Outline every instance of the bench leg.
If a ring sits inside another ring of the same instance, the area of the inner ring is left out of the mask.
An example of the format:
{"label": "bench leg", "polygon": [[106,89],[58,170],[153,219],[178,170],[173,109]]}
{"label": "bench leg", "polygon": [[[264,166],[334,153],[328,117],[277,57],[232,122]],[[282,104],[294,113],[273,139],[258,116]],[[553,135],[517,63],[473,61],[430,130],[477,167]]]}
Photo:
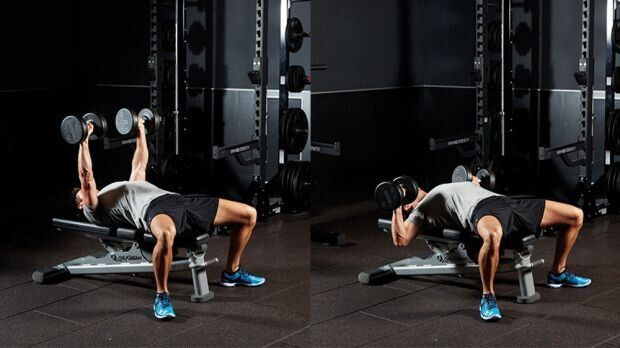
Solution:
{"label": "bench leg", "polygon": [[540,294],[535,291],[535,287],[532,268],[545,262],[543,259],[539,260],[532,263],[531,260],[532,253],[529,251],[520,253],[515,251],[514,254],[515,264],[515,268],[517,271],[520,289],[520,294],[517,298],[517,302],[523,304],[527,304],[535,302],[540,299]]}
{"label": "bench leg", "polygon": [[214,293],[210,291],[209,286],[206,268],[208,266],[217,263],[219,259],[215,258],[207,261],[204,260],[205,254],[204,252],[191,251],[188,253],[189,261],[189,268],[191,270],[194,288],[194,294],[191,295],[191,302],[206,302],[214,298]]}

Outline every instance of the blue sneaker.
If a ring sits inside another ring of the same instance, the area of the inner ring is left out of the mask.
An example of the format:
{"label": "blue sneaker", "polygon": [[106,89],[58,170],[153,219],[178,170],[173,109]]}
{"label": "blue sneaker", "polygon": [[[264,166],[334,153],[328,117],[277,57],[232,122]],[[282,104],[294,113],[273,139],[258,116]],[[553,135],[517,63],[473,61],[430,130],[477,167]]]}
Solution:
{"label": "blue sneaker", "polygon": [[176,317],[176,315],[170,301],[170,295],[165,292],[163,293],[157,293],[154,303],[153,308],[156,319],[169,320]]}
{"label": "blue sneaker", "polygon": [[259,286],[265,283],[266,278],[251,274],[240,268],[234,273],[230,274],[225,271],[222,272],[220,284],[224,287],[233,287],[239,285],[253,287]]}
{"label": "blue sneaker", "polygon": [[494,321],[498,320],[502,318],[499,308],[498,308],[494,294],[483,294],[482,299],[481,297],[480,314],[481,318],[486,321]]}
{"label": "blue sneaker", "polygon": [[548,287],[555,288],[559,288],[565,285],[570,287],[579,288],[586,287],[591,284],[591,279],[583,277],[578,276],[571,272],[565,267],[564,273],[556,274],[552,272],[549,272],[547,277],[546,284]]}

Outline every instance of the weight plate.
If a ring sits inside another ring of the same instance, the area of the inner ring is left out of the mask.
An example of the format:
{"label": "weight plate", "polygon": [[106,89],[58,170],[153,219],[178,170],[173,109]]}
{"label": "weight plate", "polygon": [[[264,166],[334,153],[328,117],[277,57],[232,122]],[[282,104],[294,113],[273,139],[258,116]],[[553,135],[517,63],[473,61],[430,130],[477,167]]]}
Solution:
{"label": "weight plate", "polygon": [[380,208],[387,211],[391,211],[401,206],[402,201],[399,187],[395,183],[386,181],[381,183],[376,187],[375,192],[375,199]]}
{"label": "weight plate", "polygon": [[612,117],[610,127],[611,133],[610,131],[610,136],[612,147],[611,149],[616,153],[620,153],[620,110],[615,110]]}
{"label": "weight plate", "polygon": [[93,132],[90,137],[91,141],[99,140],[105,137],[107,133],[107,122],[105,118],[95,113],[87,113],[82,118],[87,125],[90,122],[92,122],[95,128]]}
{"label": "weight plate", "polygon": [[61,123],[61,133],[63,140],[72,145],[78,144],[84,140],[87,132],[86,124],[81,120],[75,116],[72,115],[65,117]]}
{"label": "weight plate", "polygon": [[491,63],[490,74],[490,79],[489,84],[490,82],[490,88],[499,90],[500,89],[502,84],[501,77],[501,64],[495,61]]}
{"label": "weight plate", "polygon": [[301,169],[300,170],[300,178],[298,183],[299,185],[300,199],[301,207],[305,210],[310,207],[311,195],[311,177],[312,179],[311,171],[311,167],[310,162],[302,161],[300,164]]}
{"label": "weight plate", "polygon": [[285,37],[286,42],[288,51],[293,53],[298,52],[301,48],[303,43],[303,39],[304,35],[303,26],[300,20],[296,16],[288,19]]}
{"label": "weight plate", "polygon": [[618,171],[616,166],[614,162],[610,168],[610,177],[608,187],[608,198],[609,200],[613,205],[617,205],[618,202],[617,197],[616,179]]}
{"label": "weight plate", "polygon": [[285,115],[283,131],[281,134],[282,138],[283,147],[289,154],[298,154],[302,152],[306,146],[308,138],[309,128],[307,116],[303,110],[298,108],[291,108],[286,111]]}
{"label": "weight plate", "polygon": [[404,188],[405,192],[402,203],[404,204],[413,202],[417,198],[418,192],[418,186],[414,179],[408,176],[401,176],[394,179],[393,182],[398,185]]}
{"label": "weight plate", "polygon": [[303,67],[298,65],[293,65],[288,68],[285,79],[285,83],[289,92],[297,93],[303,91],[306,84],[306,80],[307,76]]}
{"label": "weight plate", "polygon": [[612,139],[610,134],[611,134],[610,130],[611,120],[613,118],[614,112],[608,113],[605,122],[605,145],[607,149],[612,149]]}
{"label": "weight plate", "polygon": [[612,83],[613,89],[615,93],[620,93],[620,67],[615,67],[613,71],[612,78]]}
{"label": "weight plate", "polygon": [[494,21],[489,24],[489,29],[488,33],[489,35],[488,46],[490,51],[497,53],[501,52],[501,22],[497,21]]}
{"label": "weight plate", "polygon": [[472,180],[472,173],[470,169],[463,165],[458,165],[454,170],[452,174],[452,183],[466,182]]}
{"label": "weight plate", "polygon": [[618,20],[614,20],[612,32],[612,43],[616,52],[620,54],[620,21]]}
{"label": "weight plate", "polygon": [[175,22],[170,20],[165,22],[162,26],[162,45],[165,51],[172,52],[175,50],[176,37],[175,32]]}
{"label": "weight plate", "polygon": [[135,133],[136,128],[137,124],[137,116],[133,110],[126,108],[122,108],[117,112],[115,120],[116,130],[117,128],[118,133],[124,136]]}

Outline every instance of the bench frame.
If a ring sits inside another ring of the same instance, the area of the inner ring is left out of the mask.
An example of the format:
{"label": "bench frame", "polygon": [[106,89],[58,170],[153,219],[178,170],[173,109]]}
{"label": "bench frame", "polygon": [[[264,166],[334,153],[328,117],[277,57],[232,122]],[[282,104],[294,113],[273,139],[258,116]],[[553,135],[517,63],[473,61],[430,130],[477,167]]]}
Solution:
{"label": "bench frame", "polygon": [[[38,283],[52,283],[64,280],[76,275],[153,273],[152,252],[144,246],[154,245],[155,239],[151,234],[140,230],[125,228],[113,229],[71,220],[53,219],[52,224],[60,231],[67,231],[79,233],[91,238],[98,239],[106,250],[33,272],[32,279]],[[183,271],[190,270],[192,274],[194,292],[191,296],[191,302],[205,302],[214,298],[214,294],[209,288],[206,267],[217,263],[218,259],[205,260],[207,245],[208,233],[198,236],[190,242],[186,241],[180,247],[186,250],[186,257],[175,257],[169,271]]]}
{"label": "bench frame", "polygon": [[[468,254],[464,242],[460,239],[461,232],[447,229],[446,230],[436,231],[421,234],[417,238],[425,241],[434,254],[425,258],[413,257],[385,265],[369,271],[360,273],[358,279],[361,283],[369,285],[383,284],[397,279],[401,277],[406,277],[426,275],[454,275],[479,274],[479,265],[473,261]],[[535,287],[532,269],[544,263],[543,259],[532,262],[533,247],[532,243],[536,238],[533,234],[524,238],[519,242],[505,247],[512,250],[512,258],[502,258],[498,266],[497,273],[517,271],[520,289],[520,293],[516,299],[518,303],[531,303],[540,300],[540,294],[535,291]],[[378,223],[380,230],[389,233],[391,229],[391,221],[381,219]]]}

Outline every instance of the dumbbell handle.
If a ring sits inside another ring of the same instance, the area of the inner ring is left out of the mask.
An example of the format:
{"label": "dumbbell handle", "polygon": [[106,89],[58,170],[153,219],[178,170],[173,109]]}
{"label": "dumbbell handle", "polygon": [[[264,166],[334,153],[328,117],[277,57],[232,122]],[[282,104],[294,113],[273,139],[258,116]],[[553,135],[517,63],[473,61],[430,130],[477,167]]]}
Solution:
{"label": "dumbbell handle", "polygon": [[310,38],[311,36],[311,32],[305,32],[301,33],[298,33],[293,36],[295,37],[299,37]]}

